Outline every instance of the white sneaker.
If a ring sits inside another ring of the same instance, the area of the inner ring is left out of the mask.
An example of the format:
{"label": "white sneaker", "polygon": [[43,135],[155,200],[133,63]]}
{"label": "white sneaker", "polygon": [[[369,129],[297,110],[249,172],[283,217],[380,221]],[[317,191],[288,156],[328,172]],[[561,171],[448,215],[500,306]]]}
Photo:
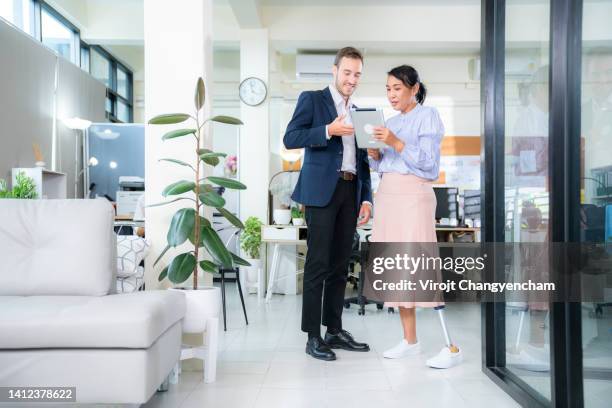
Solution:
{"label": "white sneaker", "polygon": [[426,365],[432,368],[444,369],[449,368],[455,366],[459,364],[463,361],[463,355],[461,349],[457,352],[451,352],[450,347],[443,347],[439,353],[435,356],[431,358],[426,361]]}
{"label": "white sneaker", "polygon": [[413,344],[408,343],[405,339],[402,339],[397,345],[383,353],[383,358],[393,359],[397,359],[409,356],[416,355],[420,353],[420,345],[418,341]]}

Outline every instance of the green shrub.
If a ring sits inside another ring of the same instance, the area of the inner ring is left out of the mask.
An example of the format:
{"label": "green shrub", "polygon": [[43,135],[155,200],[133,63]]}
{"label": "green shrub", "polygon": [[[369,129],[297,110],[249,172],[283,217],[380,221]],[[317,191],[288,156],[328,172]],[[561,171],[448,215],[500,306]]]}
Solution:
{"label": "green shrub", "polygon": [[250,258],[255,259],[259,259],[260,254],[261,240],[261,229],[262,223],[257,217],[251,216],[246,221],[244,224],[245,227],[241,235],[241,246],[243,250],[247,253]]}
{"label": "green shrub", "polygon": [[0,179],[0,198],[34,199],[38,198],[36,190],[36,185],[33,179],[29,177],[23,172],[19,172],[16,176],[16,181],[15,185],[12,190],[8,189],[5,180]]}

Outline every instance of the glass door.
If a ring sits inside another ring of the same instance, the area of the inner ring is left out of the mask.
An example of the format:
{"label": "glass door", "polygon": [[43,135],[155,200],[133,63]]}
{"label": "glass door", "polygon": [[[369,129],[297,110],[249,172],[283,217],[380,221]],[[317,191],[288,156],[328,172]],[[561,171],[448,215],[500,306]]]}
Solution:
{"label": "glass door", "polygon": [[[504,202],[504,243],[540,243],[550,241],[549,224],[550,199],[549,174],[549,105],[550,37],[550,5],[548,1],[527,2],[520,0],[507,0],[505,9],[504,118],[504,167],[503,180]],[[534,300],[505,303],[505,352],[506,368],[548,401],[551,397],[549,319],[549,304]],[[544,260],[539,266],[542,281],[548,281],[549,265]],[[513,262],[513,269],[507,276],[519,276],[525,272],[518,262]]]}
{"label": "glass door", "polygon": [[[483,0],[481,55],[482,60],[483,142],[483,242],[526,243],[545,242],[570,246],[579,243],[612,243],[612,28],[609,17],[612,13],[612,0],[541,0],[528,2],[520,0]],[[483,371],[523,406],[558,407],[608,407],[612,397],[612,268],[594,273],[582,273],[578,281],[568,265],[564,253],[559,256],[542,256],[537,269],[540,279],[554,281],[561,289],[596,288],[602,301],[590,302],[566,298],[551,302],[534,301],[483,303]],[[492,259],[492,276],[508,280],[512,274],[502,260]],[[608,261],[612,256],[609,246],[606,250]]]}
{"label": "glass door", "polygon": [[[580,155],[580,209],[581,219],[580,238],[582,242],[607,242],[612,244],[612,25],[609,18],[612,14],[612,0],[599,1],[585,0],[583,8],[581,99],[581,141],[582,151]],[[582,352],[584,380],[584,399],[585,407],[609,407],[612,400],[612,280],[609,272],[583,276],[583,284],[601,288],[603,298],[601,302],[591,303],[584,302],[581,307],[582,333]]]}

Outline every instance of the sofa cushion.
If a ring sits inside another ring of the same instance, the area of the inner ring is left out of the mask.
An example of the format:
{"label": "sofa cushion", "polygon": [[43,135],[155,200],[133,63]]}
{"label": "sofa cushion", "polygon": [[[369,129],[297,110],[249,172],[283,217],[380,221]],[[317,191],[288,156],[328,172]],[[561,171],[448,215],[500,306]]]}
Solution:
{"label": "sofa cushion", "polygon": [[0,296],[0,349],[55,348],[148,348],[170,327],[185,316],[185,299],[183,293],[165,290],[157,290],[97,297],[71,296],[34,296],[30,297]]}
{"label": "sofa cushion", "polygon": [[0,289],[0,295],[72,295],[99,296],[114,292],[116,269],[116,237],[113,230],[113,208],[107,200],[19,200],[8,199],[0,201]]}
{"label": "sofa cushion", "polygon": [[130,235],[121,235],[117,237],[117,278],[126,278],[138,274],[139,270],[139,266],[146,256],[150,245],[146,240],[138,236]]}

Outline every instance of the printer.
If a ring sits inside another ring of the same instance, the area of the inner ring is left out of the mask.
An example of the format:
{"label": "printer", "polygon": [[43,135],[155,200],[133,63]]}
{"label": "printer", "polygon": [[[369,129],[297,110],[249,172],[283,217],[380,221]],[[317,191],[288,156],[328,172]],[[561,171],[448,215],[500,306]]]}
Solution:
{"label": "printer", "polygon": [[145,186],[144,178],[133,176],[119,176],[119,190],[116,194],[117,206],[117,216],[129,216],[133,217],[136,207],[139,198],[144,194]]}

